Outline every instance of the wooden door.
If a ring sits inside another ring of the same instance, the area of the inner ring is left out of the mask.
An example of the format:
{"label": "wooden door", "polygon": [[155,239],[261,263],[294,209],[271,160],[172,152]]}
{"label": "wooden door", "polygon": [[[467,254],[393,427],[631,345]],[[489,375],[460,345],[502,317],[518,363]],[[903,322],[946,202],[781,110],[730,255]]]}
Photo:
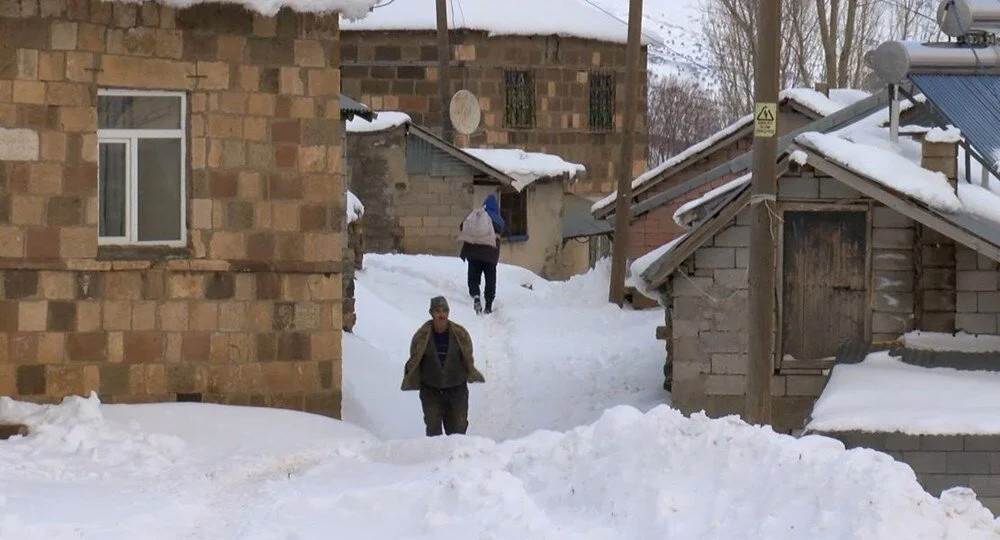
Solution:
{"label": "wooden door", "polygon": [[866,302],[867,294],[866,288],[867,216],[865,211],[789,211],[784,213],[783,264],[783,334],[782,357],[787,359],[814,360],[833,357],[842,345],[863,340],[865,336]]}

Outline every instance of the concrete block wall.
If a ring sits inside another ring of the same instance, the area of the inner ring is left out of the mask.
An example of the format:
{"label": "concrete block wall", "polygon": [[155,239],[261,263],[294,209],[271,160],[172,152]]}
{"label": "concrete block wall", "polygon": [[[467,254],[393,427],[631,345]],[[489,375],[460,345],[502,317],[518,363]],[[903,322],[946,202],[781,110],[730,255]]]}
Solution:
{"label": "concrete block wall", "polygon": [[[258,16],[236,5],[209,4],[178,10],[153,2],[0,0],[0,133],[26,142],[0,155],[0,325],[0,393],[37,401],[54,401],[69,393],[97,391],[106,402],[186,399],[281,406],[338,415],[340,410],[341,265],[344,210],[341,139],[338,16],[305,15],[283,10],[274,17]],[[98,186],[97,95],[100,88],[171,90],[187,93],[187,246],[176,248],[98,247]]]}
{"label": "concrete block wall", "polygon": [[402,231],[402,249],[404,253],[422,253],[446,255],[458,255],[460,244],[457,239],[460,223],[473,207],[473,180],[471,176],[454,176],[442,177],[422,175],[410,176],[407,189],[396,194],[399,216],[399,225]]}
{"label": "concrete block wall", "polygon": [[868,448],[886,453],[912,468],[924,489],[934,496],[939,496],[943,490],[959,486],[973,488],[980,501],[994,513],[1000,512],[1000,435],[908,435],[900,433],[845,431],[846,432],[819,433],[840,440],[848,448]]}
{"label": "concrete block wall", "polygon": [[895,341],[902,334],[914,329],[914,316],[916,288],[915,277],[916,254],[914,241],[916,224],[909,218],[883,206],[875,206],[872,210],[872,311],[872,338],[875,343]]}
{"label": "concrete block wall", "polygon": [[1000,314],[1000,271],[996,262],[964,246],[957,246],[956,251],[956,305],[955,328],[970,333],[997,333],[1000,328],[997,321]]}
{"label": "concrete block wall", "polygon": [[[484,32],[461,30],[451,32],[452,62],[450,76],[452,94],[463,87],[477,95],[482,109],[481,130],[472,136],[457,136],[456,143],[461,147],[522,148],[526,150],[557,154],[568,161],[585,164],[588,173],[586,179],[569,186],[572,190],[587,193],[606,193],[612,191],[616,182],[617,150],[622,140],[625,50],[624,44],[555,36],[489,36]],[[441,128],[436,43],[435,33],[426,31],[351,32],[342,33],[343,91],[378,110],[398,110],[408,113],[416,123],[434,128]],[[510,128],[504,124],[505,69],[530,70],[535,78],[535,125],[530,128]],[[591,130],[588,124],[589,104],[589,76],[592,71],[616,74],[615,130]],[[646,91],[641,89],[635,151],[631,174],[638,175],[645,169],[647,152]],[[641,64],[645,66],[645,48]]]}
{"label": "concrete block wall", "polygon": [[[713,416],[742,413],[744,402],[747,366],[747,316],[749,244],[749,210],[743,210],[732,224],[721,231],[694,254],[672,278],[670,305],[667,324],[671,337],[668,347],[673,381],[671,402],[685,413],[703,410]],[[772,379],[773,422],[776,429],[786,431],[801,428],[813,401],[819,394],[825,381],[824,376],[804,373],[775,375]]]}

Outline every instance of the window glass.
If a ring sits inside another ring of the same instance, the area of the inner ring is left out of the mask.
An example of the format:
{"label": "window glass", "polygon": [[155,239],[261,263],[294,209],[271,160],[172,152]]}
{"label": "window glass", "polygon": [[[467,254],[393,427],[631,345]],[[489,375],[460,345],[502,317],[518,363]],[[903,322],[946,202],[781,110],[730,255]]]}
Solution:
{"label": "window glass", "polygon": [[181,99],[176,96],[110,96],[104,95],[98,97],[98,121],[99,129],[181,129]]}
{"label": "window glass", "polygon": [[177,139],[139,139],[138,148],[138,241],[177,240],[181,239],[181,141]]}
{"label": "window glass", "polygon": [[125,224],[127,165],[127,145],[123,143],[99,143],[99,184],[100,198],[99,235],[107,237],[121,237],[126,235]]}

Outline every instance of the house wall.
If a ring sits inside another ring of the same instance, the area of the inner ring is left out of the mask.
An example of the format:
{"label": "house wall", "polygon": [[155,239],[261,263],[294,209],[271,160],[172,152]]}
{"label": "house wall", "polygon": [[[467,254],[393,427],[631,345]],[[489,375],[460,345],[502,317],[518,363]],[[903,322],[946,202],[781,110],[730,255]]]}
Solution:
{"label": "house wall", "polygon": [[[585,164],[588,178],[570,187],[573,191],[607,193],[614,189],[622,132],[625,89],[625,44],[553,36],[489,36],[484,32],[459,30],[450,32],[453,63],[450,72],[451,94],[464,88],[478,96],[482,111],[481,130],[471,136],[457,136],[456,141],[459,147],[520,148],[525,150],[557,154],[568,161]],[[408,113],[419,124],[440,129],[442,120],[439,100],[436,34],[425,31],[351,32],[342,34],[343,91],[379,110],[399,110]],[[508,128],[504,123],[504,69],[531,69],[535,79],[535,126],[527,129]],[[611,131],[591,130],[588,125],[589,103],[589,75],[591,71],[616,73],[616,100],[615,129]],[[639,175],[646,168],[647,142],[645,73],[641,73],[639,98],[634,159],[631,174]],[[646,65],[644,48],[640,65]]]}
{"label": "house wall", "polygon": [[957,297],[955,323],[956,329],[971,333],[997,334],[1000,329],[999,319],[1000,311],[1000,272],[997,262],[978,254],[965,246],[958,246],[956,253],[957,281]]}
{"label": "house wall", "polygon": [[[231,5],[209,4],[179,11],[150,2],[141,4],[80,0],[70,2],[0,1],[0,139],[17,138],[22,145],[0,149],[0,394],[42,402],[96,390],[106,402],[188,399],[288,407],[339,416],[341,379],[341,267],[344,208],[340,154],[338,16],[297,15],[286,10],[268,19]],[[187,246],[179,249],[117,249],[97,246],[97,90],[101,88],[170,89],[188,94]]]}
{"label": "house wall", "polygon": [[[527,239],[515,241],[503,240],[501,244],[501,262],[523,267],[548,279],[558,279],[569,278],[564,273],[566,269],[580,264],[580,253],[570,254],[570,258],[566,259],[563,252],[564,244],[562,235],[564,191],[562,182],[554,181],[539,181],[528,186],[521,192],[527,195]],[[495,186],[476,186],[472,207],[478,207],[487,194],[498,192]]]}
{"label": "house wall", "polygon": [[457,237],[459,226],[472,204],[472,190],[473,178],[469,176],[439,176],[408,174],[406,167],[406,141],[405,126],[388,130],[348,134],[347,141],[350,169],[348,181],[350,188],[365,205],[365,251],[376,253],[422,253],[448,255],[457,255],[459,247]]}

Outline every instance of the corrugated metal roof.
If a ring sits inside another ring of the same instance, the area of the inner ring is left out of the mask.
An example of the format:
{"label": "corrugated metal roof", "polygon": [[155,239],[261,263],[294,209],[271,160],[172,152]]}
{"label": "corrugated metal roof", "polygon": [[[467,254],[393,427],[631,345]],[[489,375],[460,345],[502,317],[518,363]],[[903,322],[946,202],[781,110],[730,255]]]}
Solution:
{"label": "corrugated metal roof", "polygon": [[355,116],[359,116],[369,121],[377,117],[377,114],[369,107],[341,93],[339,97],[341,113],[344,120],[350,120]]}
{"label": "corrugated metal roof", "polygon": [[969,143],[985,158],[991,163],[995,164],[1000,156],[1000,87],[1000,75],[915,74],[908,77],[945,117],[948,122],[961,130]]}
{"label": "corrugated metal roof", "polygon": [[609,221],[601,219],[595,219],[589,210],[594,202],[578,195],[570,194],[565,194],[563,212],[563,238],[566,239],[608,234],[614,229]]}

